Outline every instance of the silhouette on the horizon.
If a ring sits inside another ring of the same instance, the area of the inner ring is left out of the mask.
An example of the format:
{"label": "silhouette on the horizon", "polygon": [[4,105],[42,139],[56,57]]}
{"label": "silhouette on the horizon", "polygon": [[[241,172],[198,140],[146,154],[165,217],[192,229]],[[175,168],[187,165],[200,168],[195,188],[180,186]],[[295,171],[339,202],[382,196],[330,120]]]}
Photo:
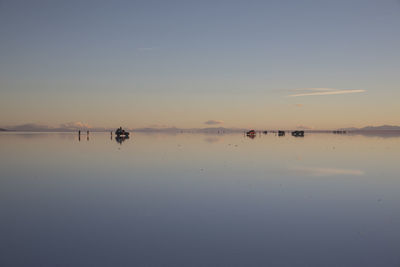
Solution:
{"label": "silhouette on the horizon", "polygon": [[115,132],[116,136],[118,137],[125,136],[125,137],[129,137],[129,135],[130,133],[122,129],[122,127],[118,128]]}
{"label": "silhouette on the horizon", "polygon": [[297,137],[304,137],[304,131],[293,131],[292,134],[292,136]]}
{"label": "silhouette on the horizon", "polygon": [[335,134],[346,134],[347,133],[346,130],[336,130],[332,132]]}

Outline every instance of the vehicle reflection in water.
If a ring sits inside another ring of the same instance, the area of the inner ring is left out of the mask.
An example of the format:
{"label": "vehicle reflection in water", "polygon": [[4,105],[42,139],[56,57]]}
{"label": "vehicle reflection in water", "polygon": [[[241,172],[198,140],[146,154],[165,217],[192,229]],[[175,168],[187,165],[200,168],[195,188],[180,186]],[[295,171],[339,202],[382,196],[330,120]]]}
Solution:
{"label": "vehicle reflection in water", "polygon": [[256,135],[256,131],[255,130],[251,130],[247,132],[246,133],[247,137],[252,138],[250,139],[254,139]]}
{"label": "vehicle reflection in water", "polygon": [[127,140],[128,138],[129,140],[129,136],[116,136],[115,139],[117,143],[121,144]]}
{"label": "vehicle reflection in water", "polygon": [[248,138],[253,139],[257,136],[254,134],[250,134],[252,135],[247,135]]}

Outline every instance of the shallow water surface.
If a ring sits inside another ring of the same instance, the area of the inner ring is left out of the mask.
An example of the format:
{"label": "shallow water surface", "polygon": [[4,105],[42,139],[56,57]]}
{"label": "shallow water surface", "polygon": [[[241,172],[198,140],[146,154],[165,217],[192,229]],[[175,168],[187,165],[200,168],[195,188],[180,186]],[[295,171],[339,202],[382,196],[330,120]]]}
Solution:
{"label": "shallow water surface", "polygon": [[400,266],[400,137],[395,136],[312,134],[297,138],[291,136],[279,137],[273,134],[259,135],[252,139],[239,134],[220,135],[202,134],[134,134],[129,140],[116,140],[106,133],[90,133],[89,139],[84,134],[79,141],[76,133],[1,133],[0,138],[0,266]]}

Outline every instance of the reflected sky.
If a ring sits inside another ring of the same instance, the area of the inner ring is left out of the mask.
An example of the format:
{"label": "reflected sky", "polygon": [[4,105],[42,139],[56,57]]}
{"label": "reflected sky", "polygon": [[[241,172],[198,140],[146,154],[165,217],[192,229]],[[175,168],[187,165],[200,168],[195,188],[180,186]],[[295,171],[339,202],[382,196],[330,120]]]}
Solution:
{"label": "reflected sky", "polygon": [[400,138],[395,136],[389,137],[351,135],[309,134],[302,138],[276,136],[272,134],[258,135],[251,139],[240,134],[212,135],[190,134],[165,135],[161,134],[135,134],[122,142],[110,137],[110,133],[90,133],[89,140],[82,134],[80,142],[76,133],[1,133],[0,138],[0,210],[1,214],[0,227],[0,262],[2,266],[399,266],[400,232],[400,182],[399,178]]}

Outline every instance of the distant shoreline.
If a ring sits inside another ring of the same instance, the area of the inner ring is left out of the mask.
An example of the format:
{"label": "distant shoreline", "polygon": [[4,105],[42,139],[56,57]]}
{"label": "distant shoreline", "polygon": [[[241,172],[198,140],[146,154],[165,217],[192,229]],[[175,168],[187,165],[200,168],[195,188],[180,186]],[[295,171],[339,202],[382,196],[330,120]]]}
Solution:
{"label": "distant shoreline", "polygon": [[[247,131],[246,129],[240,130],[204,130],[180,129],[175,131],[169,130],[156,129],[152,130],[148,129],[145,130],[141,129],[135,130],[128,130],[134,133],[134,132],[141,133],[177,133],[175,134],[184,133],[204,133],[227,134],[232,134],[237,133],[241,134]],[[0,132],[9,133],[78,133],[78,130],[12,130],[0,129]],[[345,130],[345,134],[359,134],[366,133],[395,134],[400,134],[400,130]],[[306,133],[333,133],[335,130],[302,130]],[[90,133],[109,133],[113,130],[89,130]],[[270,133],[278,132],[278,130],[254,130],[258,133],[259,132],[267,131],[268,135]],[[293,130],[282,130],[287,132],[298,131],[300,130],[291,129]],[[81,134],[86,134],[87,129],[81,130]]]}
{"label": "distant shoreline", "polygon": [[[257,132],[262,132],[267,131],[268,133],[281,130],[289,132],[301,130],[307,133],[331,133],[335,131],[350,133],[400,133],[400,126],[383,125],[381,126],[368,126],[361,128],[341,128],[329,130],[305,129],[268,129],[266,128],[262,129],[252,128]],[[227,133],[243,133],[252,129],[238,128],[212,127],[202,128],[181,128],[171,127],[169,128],[126,128],[126,130],[132,132],[155,133]],[[68,128],[52,127],[36,125],[19,125],[19,126],[0,128],[0,132],[73,132],[81,131],[82,133],[86,133],[86,131],[93,132],[114,132],[116,129],[106,128]]]}

